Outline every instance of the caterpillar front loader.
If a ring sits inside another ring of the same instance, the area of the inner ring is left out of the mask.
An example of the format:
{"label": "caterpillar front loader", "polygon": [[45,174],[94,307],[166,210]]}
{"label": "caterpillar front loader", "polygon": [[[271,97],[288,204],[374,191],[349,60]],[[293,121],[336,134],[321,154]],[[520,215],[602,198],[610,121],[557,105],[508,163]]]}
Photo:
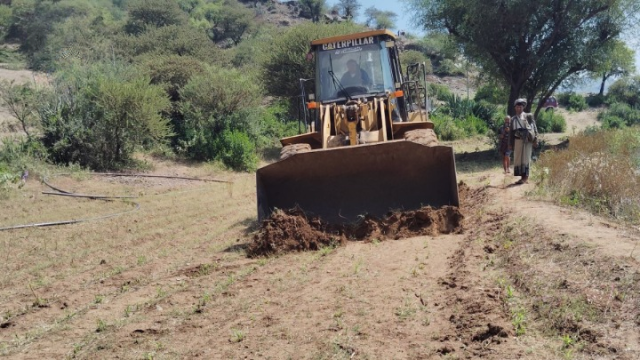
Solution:
{"label": "caterpillar front loader", "polygon": [[377,30],[312,41],[307,59],[315,61],[315,85],[312,91],[305,90],[306,83],[301,79],[301,96],[304,106],[303,124],[307,132],[282,139],[281,160],[259,169],[256,174],[257,188],[258,217],[261,221],[277,208],[286,209],[298,206],[311,215],[316,215],[331,223],[344,223],[356,221],[365,214],[381,217],[393,210],[413,210],[426,206],[459,205],[454,155],[452,147],[438,145],[432,122],[428,118],[429,103],[424,63],[409,65],[403,75],[395,35],[387,30]]}

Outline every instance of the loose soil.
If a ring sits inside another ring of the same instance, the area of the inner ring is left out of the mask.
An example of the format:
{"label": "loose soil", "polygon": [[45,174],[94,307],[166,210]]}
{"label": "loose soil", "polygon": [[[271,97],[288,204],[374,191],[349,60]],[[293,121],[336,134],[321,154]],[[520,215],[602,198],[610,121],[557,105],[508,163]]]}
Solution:
{"label": "loose soil", "polygon": [[[182,179],[118,178],[102,176],[51,176],[50,182],[63,189],[78,193],[133,195],[141,208],[124,216],[57,227],[41,227],[0,232],[0,354],[13,359],[142,359],[289,359],[640,359],[640,262],[637,228],[529,196],[536,184],[512,186],[516,178],[502,174],[501,164],[483,138],[450,144],[455,148],[461,203],[460,209],[422,209],[378,220],[367,219],[354,228],[335,229],[296,210],[277,213],[261,225],[256,220],[255,174],[232,173],[210,166],[144,158],[152,168],[149,173],[232,180],[232,184],[196,182]],[[44,195],[48,188],[33,174],[24,186],[0,198],[0,226],[97,216],[131,208],[131,201],[105,201]],[[595,114],[567,114],[570,130],[555,141],[571,134],[572,126],[595,120]]]}

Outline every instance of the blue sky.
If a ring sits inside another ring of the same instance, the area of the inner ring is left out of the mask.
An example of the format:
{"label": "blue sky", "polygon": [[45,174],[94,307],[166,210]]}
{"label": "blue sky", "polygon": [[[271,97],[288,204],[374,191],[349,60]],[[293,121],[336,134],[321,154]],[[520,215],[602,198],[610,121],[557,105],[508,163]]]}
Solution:
{"label": "blue sky", "polygon": [[[396,28],[392,30],[403,30],[418,35],[423,35],[423,31],[416,31],[415,27],[411,23],[411,17],[409,11],[407,11],[406,3],[401,0],[388,0],[384,1],[380,0],[359,0],[361,7],[359,11],[360,15],[356,20],[360,22],[364,22],[364,10],[373,6],[379,10],[388,11],[392,11],[397,14],[396,22]],[[327,6],[331,6],[339,2],[336,0],[326,0]]]}

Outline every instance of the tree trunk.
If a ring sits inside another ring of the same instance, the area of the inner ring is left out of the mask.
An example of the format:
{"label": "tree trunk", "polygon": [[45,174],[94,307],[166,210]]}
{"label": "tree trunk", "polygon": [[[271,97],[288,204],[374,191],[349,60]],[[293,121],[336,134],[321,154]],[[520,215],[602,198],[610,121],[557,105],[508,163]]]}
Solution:
{"label": "tree trunk", "polygon": [[603,96],[604,92],[605,83],[607,79],[607,78],[606,74],[603,74],[602,80],[599,93],[600,96]]}

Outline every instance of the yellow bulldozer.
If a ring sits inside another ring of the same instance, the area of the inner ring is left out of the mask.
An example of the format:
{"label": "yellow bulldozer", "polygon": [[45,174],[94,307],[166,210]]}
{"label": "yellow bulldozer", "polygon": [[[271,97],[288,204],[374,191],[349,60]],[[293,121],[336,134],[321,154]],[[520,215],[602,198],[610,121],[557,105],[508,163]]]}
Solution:
{"label": "yellow bulldozer", "polygon": [[329,223],[343,223],[354,222],[367,214],[380,218],[390,211],[414,210],[427,205],[434,207],[459,204],[454,153],[451,147],[438,145],[433,123],[429,121],[430,100],[428,96],[425,63],[409,64],[402,73],[396,36],[386,29],[313,40],[306,60],[315,62],[315,79],[300,79],[301,97],[304,110],[300,120],[301,134],[281,139],[281,160],[258,169],[256,176],[258,212],[259,221],[268,217],[275,208],[286,209],[298,206],[308,214],[318,216]]}

